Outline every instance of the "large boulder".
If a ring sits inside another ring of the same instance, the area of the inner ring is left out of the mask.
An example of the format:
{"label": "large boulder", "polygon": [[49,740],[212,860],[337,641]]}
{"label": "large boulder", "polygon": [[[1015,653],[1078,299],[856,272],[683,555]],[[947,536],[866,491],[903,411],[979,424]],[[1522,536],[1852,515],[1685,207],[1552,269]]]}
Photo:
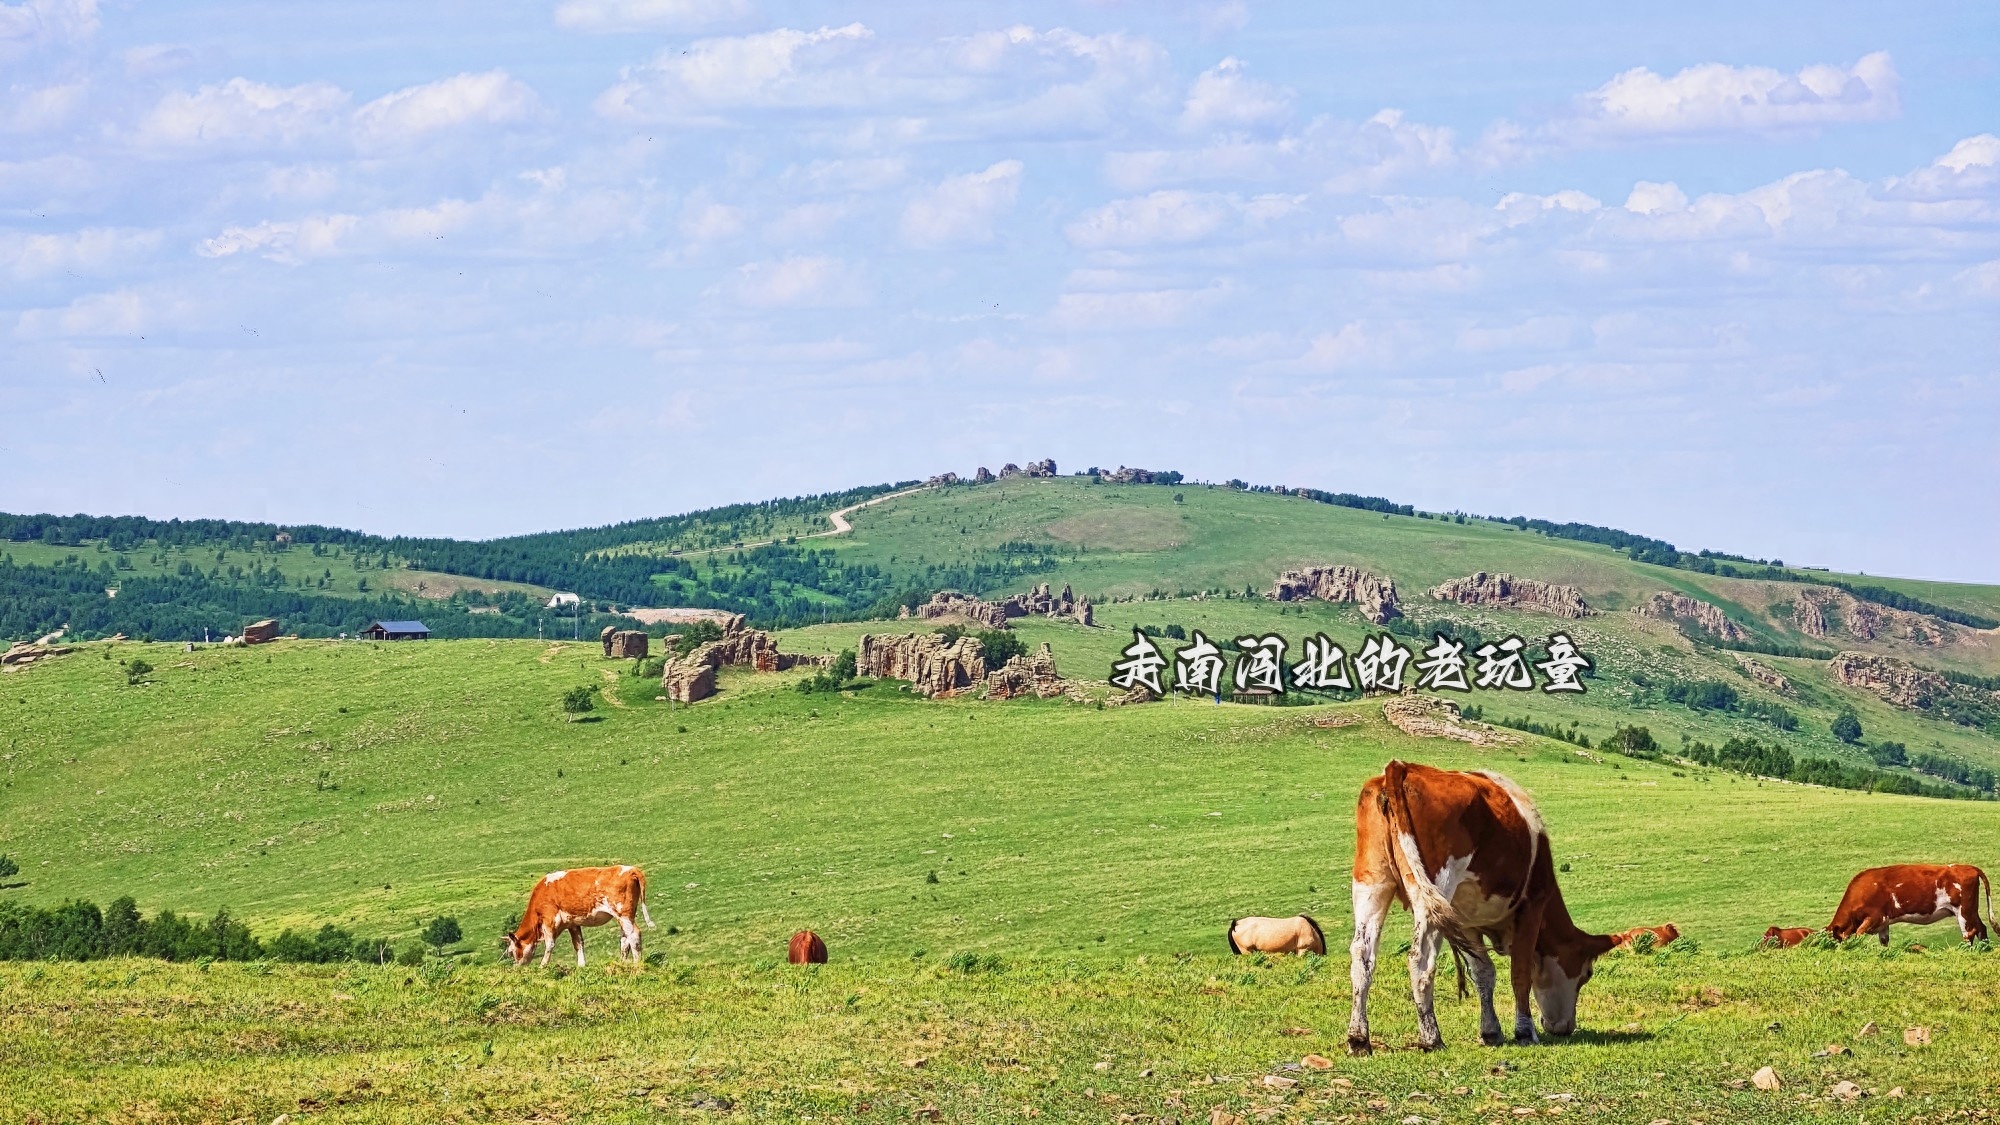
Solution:
{"label": "large boulder", "polygon": [[252,645],[268,643],[279,637],[279,623],[273,619],[264,619],[245,626],[241,635],[241,644]]}
{"label": "large boulder", "polygon": [[995,670],[986,677],[988,699],[1009,699],[1032,694],[1038,698],[1052,698],[1070,690],[1071,686],[1058,674],[1050,645],[1044,642],[1036,653],[1012,656],[1001,668]]}
{"label": "large boulder", "polygon": [[1543,582],[1502,573],[1478,572],[1467,577],[1448,581],[1427,591],[1433,599],[1466,605],[1508,608],[1551,614],[1564,618],[1581,619],[1591,612],[1577,587]]}
{"label": "large boulder", "polygon": [[906,607],[899,612],[899,619],[934,620],[957,620],[990,628],[1005,628],[1009,615],[1003,607],[954,590],[939,590],[928,601],[912,611]]}
{"label": "large boulder", "polygon": [[1291,570],[1279,576],[1269,597],[1281,602],[1314,599],[1332,602],[1351,602],[1360,606],[1365,616],[1374,624],[1384,624],[1401,615],[1394,580],[1349,566],[1335,565]]}
{"label": "large boulder", "polygon": [[649,636],[642,630],[620,630],[613,626],[606,626],[600,636],[604,657],[608,659],[626,659],[645,658],[649,653]]}
{"label": "large boulder", "polygon": [[1641,616],[1673,622],[1690,622],[1696,628],[1721,640],[1732,641],[1743,639],[1745,635],[1742,629],[1729,619],[1719,607],[1688,596],[1664,591],[1656,593],[1633,610]]}
{"label": "large boulder", "polygon": [[951,640],[936,632],[898,635],[863,634],[856,648],[856,668],[858,676],[909,681],[920,694],[933,697],[954,695],[984,679],[986,673],[983,643],[967,634]]}
{"label": "large boulder", "polygon": [[722,638],[698,646],[686,654],[668,658],[662,670],[662,693],[677,702],[692,703],[714,694],[716,672],[723,667],[747,667],[759,672],[783,671],[796,667],[830,664],[830,657],[782,653],[770,633],[746,627],[744,615],[734,614],[725,620]]}

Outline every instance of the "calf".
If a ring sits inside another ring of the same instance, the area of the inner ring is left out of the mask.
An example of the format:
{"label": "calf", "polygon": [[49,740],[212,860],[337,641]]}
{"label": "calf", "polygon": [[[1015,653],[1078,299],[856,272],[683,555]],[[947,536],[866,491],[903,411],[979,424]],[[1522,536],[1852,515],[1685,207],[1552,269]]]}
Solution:
{"label": "calf", "polygon": [[1927,924],[1955,915],[1967,943],[1987,937],[1989,929],[1979,916],[1980,887],[1984,884],[1988,899],[1988,918],[1992,917],[1991,886],[1981,869],[1968,865],[1906,864],[1867,869],[1856,875],[1850,883],[1826,931],[1841,942],[1857,934],[1876,934],[1885,948],[1889,943],[1889,926],[1894,923]]}
{"label": "calf", "polygon": [[828,950],[823,940],[815,933],[809,930],[802,930],[792,935],[788,947],[788,960],[790,964],[825,964],[828,959]]}
{"label": "calf", "polygon": [[[1411,908],[1416,923],[1408,961],[1419,1023],[1419,1046],[1427,1050],[1443,1046],[1433,1006],[1435,960],[1441,944],[1448,941],[1479,989],[1481,1041],[1496,1046],[1503,1040],[1492,997],[1497,973],[1487,948],[1511,956],[1515,1040],[1523,1044],[1537,1041],[1529,1000],[1532,994],[1547,1033],[1565,1037],[1575,1031],[1578,994],[1592,974],[1595,960],[1613,947],[1611,937],[1586,933],[1573,923],[1558,887],[1544,824],[1528,795],[1510,780],[1488,771],[1456,772],[1393,761],[1362,789],[1357,811],[1353,886],[1355,931],[1351,947],[1353,1005],[1348,1034],[1350,1052],[1363,1055],[1371,1050],[1366,1008],[1380,934],[1393,901]],[[1467,973],[1459,973],[1461,993]]]}
{"label": "calf", "polygon": [[1237,954],[1258,952],[1280,954],[1326,954],[1326,945],[1322,930],[1313,918],[1304,914],[1288,918],[1249,917],[1232,920],[1226,936],[1231,952]]}
{"label": "calf", "polygon": [[649,929],[653,924],[645,903],[645,876],[640,869],[627,865],[553,871],[536,883],[518,927],[505,938],[507,952],[517,964],[525,964],[538,940],[545,946],[540,964],[547,966],[556,936],[567,931],[572,939],[579,969],[585,965],[582,928],[616,920],[621,928],[620,957],[641,960],[641,939],[634,917],[643,918]]}
{"label": "calf", "polygon": [[1650,927],[1638,927],[1612,935],[1613,948],[1628,947],[1642,934],[1652,934],[1654,948],[1662,948],[1677,940],[1680,935],[1676,925],[1669,923],[1660,926]]}
{"label": "calf", "polygon": [[1774,925],[1767,929],[1762,940],[1762,945],[1779,948],[1789,948],[1799,945],[1815,931],[1807,927],[1783,928]]}

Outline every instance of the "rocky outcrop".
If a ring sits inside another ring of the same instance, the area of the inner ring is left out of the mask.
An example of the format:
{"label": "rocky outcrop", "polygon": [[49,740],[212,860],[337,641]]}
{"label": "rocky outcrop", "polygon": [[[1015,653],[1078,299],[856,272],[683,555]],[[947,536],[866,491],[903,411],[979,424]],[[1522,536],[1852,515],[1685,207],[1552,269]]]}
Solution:
{"label": "rocky outcrop", "polygon": [[1672,622],[1690,622],[1696,628],[1721,640],[1730,641],[1743,639],[1745,635],[1742,629],[1729,619],[1718,606],[1687,596],[1663,591],[1653,595],[1633,611],[1641,616]]}
{"label": "rocky outcrop", "polygon": [[1896,706],[1912,709],[1928,708],[1935,700],[1950,695],[1953,685],[1941,674],[1917,667],[1897,658],[1853,651],[1842,651],[1829,662],[1829,670],[1837,682],[1869,692]]}
{"label": "rocky outcrop", "polygon": [[277,639],[279,635],[279,623],[273,619],[264,619],[245,626],[241,635],[241,644],[252,645],[268,643]]}
{"label": "rocky outcrop", "polygon": [[1830,587],[1809,585],[1798,589],[1793,602],[1793,617],[1799,631],[1809,636],[1825,638],[1840,630],[1860,640],[1900,639],[1926,648],[1951,643],[1955,638],[1955,626],[1934,617],[1865,602],[1842,590]]}
{"label": "rocky outcrop", "polygon": [[924,482],[927,487],[939,487],[961,483],[961,478],[954,472],[948,471],[929,478]]}
{"label": "rocky outcrop", "polygon": [[1043,583],[1026,593],[1014,595],[997,603],[990,603],[954,590],[942,590],[934,594],[929,601],[912,610],[907,606],[898,611],[899,620],[959,620],[992,628],[1006,628],[1009,619],[1030,616],[1041,616],[1053,619],[1069,619],[1085,625],[1094,625],[1094,612],[1087,598],[1078,598],[1067,584],[1059,593],[1051,593],[1049,584]]}
{"label": "rocky outcrop", "polygon": [[1427,591],[1433,599],[1466,605],[1508,608],[1551,614],[1564,618],[1581,619],[1591,612],[1580,591],[1574,587],[1515,577],[1511,575],[1479,572],[1467,577],[1446,582]]}
{"label": "rocky outcrop", "polygon": [[985,678],[984,645],[975,637],[964,635],[950,641],[939,632],[897,635],[862,635],[856,649],[856,672],[861,677],[906,680],[921,694],[932,697],[949,696],[964,691]]}
{"label": "rocky outcrop", "polygon": [[1451,701],[1426,695],[1404,694],[1383,703],[1383,713],[1390,723],[1405,733],[1417,737],[1441,737],[1483,746],[1517,743],[1522,740],[1516,736],[1501,734],[1485,724],[1467,726],[1461,720],[1458,705]]}
{"label": "rocky outcrop", "polygon": [[990,483],[996,479],[994,475],[984,466],[977,467],[977,469],[972,483],[979,484],[983,484]]}
{"label": "rocky outcrop", "polygon": [[1794,691],[1790,680],[1777,670],[1759,661],[1739,655],[1737,661],[1744,674],[1756,682],[1763,684],[1782,694],[1793,695]]}
{"label": "rocky outcrop", "polygon": [[930,600],[912,610],[906,606],[899,610],[898,618],[921,620],[957,619],[994,628],[1005,628],[1009,615],[1003,607],[954,590],[942,590],[933,594]]}
{"label": "rocky outcrop", "polygon": [[1163,474],[1159,471],[1155,471],[1121,465],[1116,471],[1098,474],[1101,481],[1109,483],[1156,483]]}
{"label": "rocky outcrop", "polygon": [[1025,469],[1011,463],[1004,465],[1000,473],[1000,477],[1021,476],[1033,478],[1049,478],[1057,475],[1056,463],[1052,458],[1030,462]]}
{"label": "rocky outcrop", "polygon": [[1282,602],[1315,599],[1331,602],[1351,602],[1360,606],[1365,616],[1375,624],[1384,624],[1401,615],[1393,580],[1348,566],[1339,565],[1290,570],[1278,578],[1269,597]]}
{"label": "rocky outcrop", "polygon": [[649,636],[642,630],[620,630],[613,626],[605,626],[600,635],[604,658],[610,659],[626,659],[645,658],[649,653]]}
{"label": "rocky outcrop", "polygon": [[744,615],[734,614],[724,621],[722,638],[698,646],[686,654],[668,658],[662,672],[662,693],[675,702],[692,703],[714,694],[717,671],[723,667],[747,667],[758,672],[784,671],[796,667],[830,664],[830,657],[781,653],[774,637],[764,631],[746,628]]}
{"label": "rocky outcrop", "polygon": [[39,661],[65,655],[74,651],[73,646],[57,646],[35,643],[18,642],[10,646],[4,653],[0,653],[0,666],[12,670],[18,669]]}
{"label": "rocky outcrop", "polygon": [[1038,698],[1050,698],[1071,692],[1073,687],[1058,674],[1050,645],[1045,641],[1033,655],[1018,655],[1011,658],[1000,668],[986,676],[986,698],[1000,700],[1032,695]]}

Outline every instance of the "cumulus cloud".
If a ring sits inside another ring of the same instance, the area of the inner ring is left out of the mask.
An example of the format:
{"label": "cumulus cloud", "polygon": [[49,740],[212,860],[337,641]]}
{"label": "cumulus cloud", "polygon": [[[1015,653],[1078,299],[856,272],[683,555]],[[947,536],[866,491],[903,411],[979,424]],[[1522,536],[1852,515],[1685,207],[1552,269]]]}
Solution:
{"label": "cumulus cloud", "polygon": [[866,303],[866,286],[857,269],[840,259],[827,256],[792,256],[773,262],[751,262],[740,267],[722,287],[723,291],[744,305],[761,308],[819,308],[853,306]]}
{"label": "cumulus cloud", "polygon": [[1181,116],[1182,127],[1192,130],[1236,130],[1252,128],[1282,121],[1290,114],[1290,97],[1282,90],[1244,75],[1244,63],[1233,57],[1227,57],[1197,78],[1187,96]]}
{"label": "cumulus cloud", "polygon": [[950,176],[909,203],[902,216],[901,229],[905,240],[916,246],[936,246],[992,240],[995,222],[1014,208],[1025,166],[1019,160],[1002,160],[979,172]]}
{"label": "cumulus cloud", "polygon": [[0,95],[0,133],[34,133],[57,128],[73,119],[83,103],[87,88],[82,82],[67,82],[32,88],[15,87]]}
{"label": "cumulus cloud", "polygon": [[1644,67],[1624,72],[1581,99],[1576,114],[1557,128],[1593,139],[1614,139],[1778,132],[1893,118],[1900,113],[1899,77],[1887,52],[1865,55],[1852,66],[1812,65],[1790,74],[1766,67],[1736,67],[1715,63],[1692,66],[1666,78]]}
{"label": "cumulus cloud", "polygon": [[478,74],[467,73],[399,90],[363,105],[353,116],[358,135],[365,143],[394,144],[412,140],[440,130],[471,124],[504,124],[522,121],[538,114],[542,107],[533,90],[501,69]]}
{"label": "cumulus cloud", "polygon": [[27,234],[0,230],[0,259],[15,278],[28,280],[49,276],[59,272],[102,272],[130,266],[155,251],[161,242],[160,232],[153,230],[99,227],[58,234]]}
{"label": "cumulus cloud", "polygon": [[264,221],[254,225],[229,227],[217,235],[197,244],[196,253],[205,258],[224,258],[247,253],[256,253],[277,262],[292,264],[308,259],[329,256],[340,251],[342,240],[356,229],[361,220],[353,214],[330,214],[293,221]]}
{"label": "cumulus cloud", "polygon": [[684,31],[704,29],[741,20],[752,14],[750,0],[565,0],[555,9],[554,18],[557,25],[570,30],[599,34],[641,31]]}
{"label": "cumulus cloud", "polygon": [[1067,226],[1065,232],[1072,244],[1085,249],[1128,248],[1198,242],[1224,232],[1253,229],[1300,209],[1305,197],[1268,194],[1245,199],[1230,194],[1167,190],[1115,201],[1090,211]]}
{"label": "cumulus cloud", "polygon": [[1176,327],[1222,300],[1229,291],[1228,286],[1219,284],[1203,288],[1181,288],[1102,292],[1073,292],[1060,295],[1048,317],[1054,326],[1071,331],[1115,332],[1134,329]]}
{"label": "cumulus cloud", "polygon": [[73,46],[91,38],[99,28],[97,0],[27,0],[17,4],[0,3],[0,58],[16,57],[38,49],[53,46]]}
{"label": "cumulus cloud", "polygon": [[170,91],[138,124],[139,140],[150,145],[180,147],[239,144],[291,144],[335,128],[349,101],[349,93],[327,82],[311,82],[289,87],[273,86],[238,77],[221,84],[203,85],[194,92]]}
{"label": "cumulus cloud", "polygon": [[787,28],[738,37],[705,39],[682,51],[664,50],[650,63],[626,71],[619,82],[597,98],[596,109],[607,117],[624,120],[712,120],[718,110],[737,108],[809,107],[859,104],[866,97],[857,77],[845,81],[829,72],[829,66],[855,45],[872,38],[873,32],[859,22],[809,32]]}

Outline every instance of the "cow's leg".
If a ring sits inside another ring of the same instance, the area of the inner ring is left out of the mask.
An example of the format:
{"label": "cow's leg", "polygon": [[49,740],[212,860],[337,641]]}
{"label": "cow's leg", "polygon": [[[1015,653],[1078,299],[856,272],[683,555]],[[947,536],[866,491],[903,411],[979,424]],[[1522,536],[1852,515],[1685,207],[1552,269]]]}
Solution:
{"label": "cow's leg", "polygon": [[1469,970],[1479,997],[1480,1009],[1480,1035],[1483,1045],[1500,1046],[1503,1040],[1494,1000],[1497,971],[1490,954],[1483,944],[1475,947],[1474,953],[1468,956]]}
{"label": "cow's leg", "polygon": [[1443,933],[1426,915],[1418,914],[1408,960],[1413,998],[1417,1009],[1419,1026],[1418,1045],[1423,1050],[1435,1050],[1443,1045],[1434,1010],[1434,990],[1437,959],[1443,940]]}
{"label": "cow's leg", "polygon": [[641,951],[641,934],[634,920],[629,916],[619,916],[618,920],[623,932],[620,951],[636,963],[642,960]]}
{"label": "cow's leg", "polygon": [[556,932],[545,924],[542,929],[543,956],[540,963],[541,967],[547,968],[553,952],[553,943]]}
{"label": "cow's leg", "polygon": [[1524,910],[1517,915],[1514,933],[1510,942],[1510,976],[1515,1002],[1514,1038],[1518,1045],[1538,1043],[1531,1006],[1531,1000],[1537,967],[1539,936],[1542,920],[1539,910]]}
{"label": "cow's leg", "polygon": [[1371,1050],[1367,1012],[1367,1001],[1376,965],[1377,950],[1383,925],[1395,895],[1395,884],[1358,882],[1353,883],[1354,934],[1350,947],[1350,973],[1353,995],[1348,1037],[1349,1051],[1354,1054],[1368,1054]]}
{"label": "cow's leg", "polygon": [[583,932],[581,926],[572,926],[569,931],[572,938],[576,956],[577,965],[579,969],[585,967],[585,958]]}

